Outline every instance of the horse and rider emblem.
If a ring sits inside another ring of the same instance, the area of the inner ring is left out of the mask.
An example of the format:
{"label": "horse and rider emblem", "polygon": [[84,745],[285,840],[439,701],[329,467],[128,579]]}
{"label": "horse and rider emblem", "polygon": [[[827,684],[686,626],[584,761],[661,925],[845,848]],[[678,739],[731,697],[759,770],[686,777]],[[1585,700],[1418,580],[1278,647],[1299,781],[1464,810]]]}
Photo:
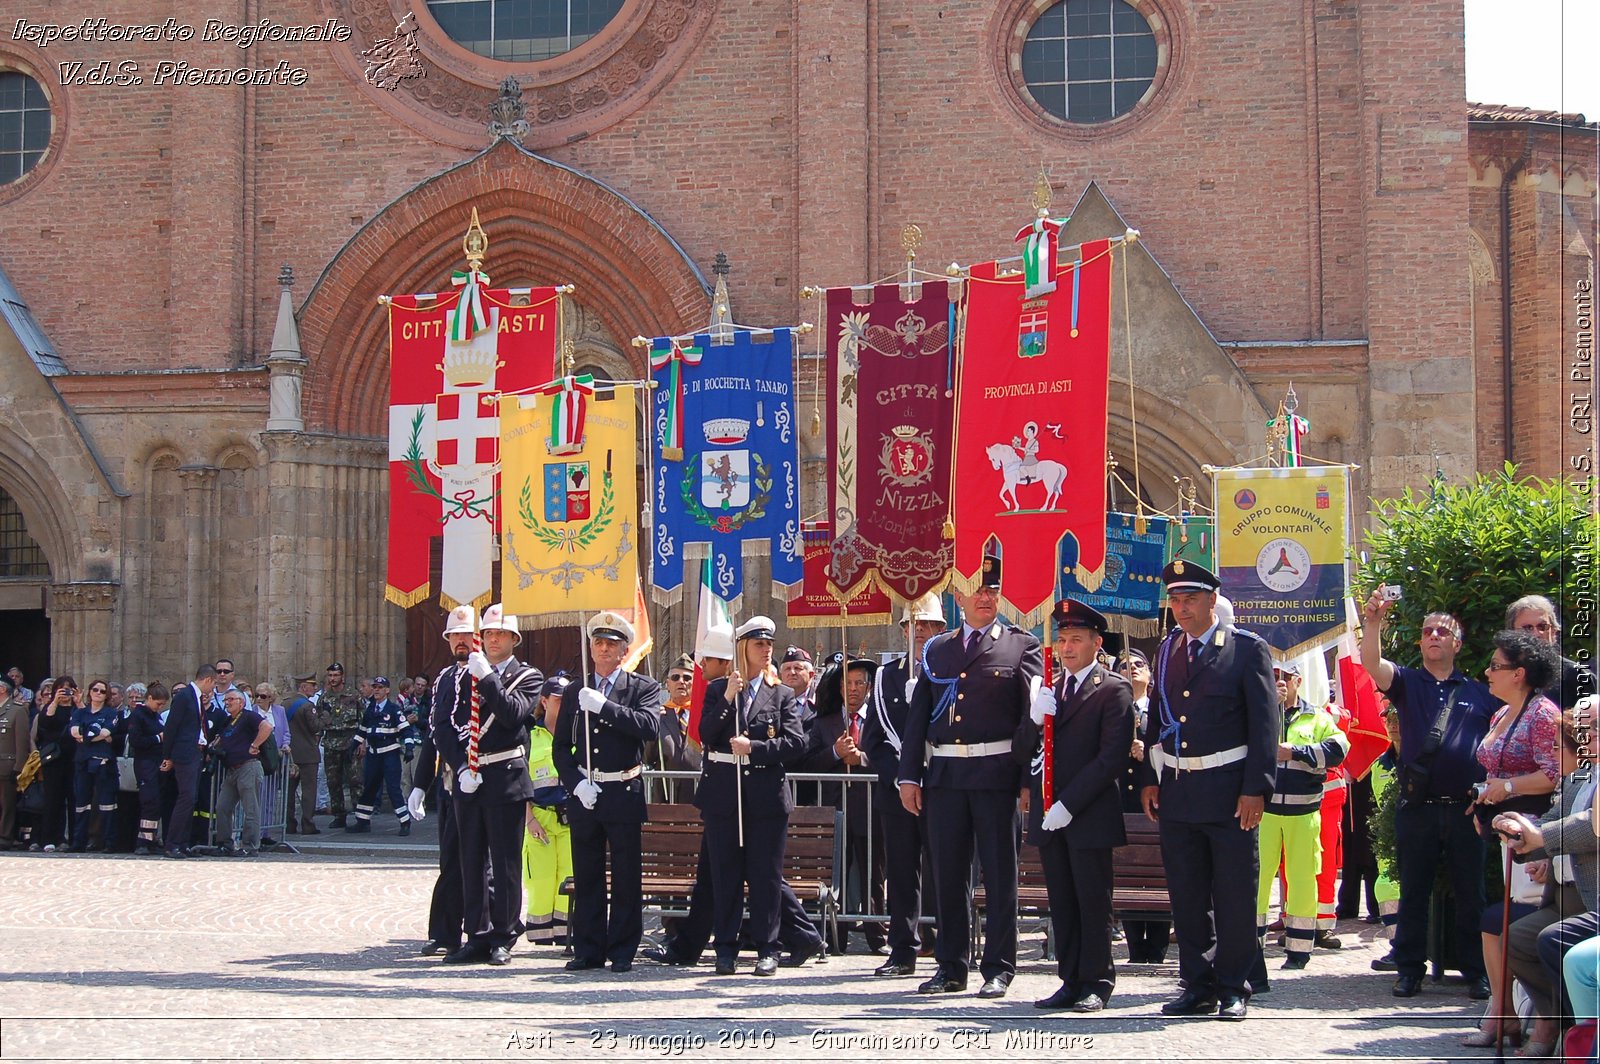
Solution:
{"label": "horse and rider emblem", "polygon": [[[1008,513],[1055,511],[1068,474],[1067,466],[1059,462],[1039,457],[1040,448],[1038,423],[1030,420],[1024,426],[1021,436],[1013,436],[1009,443],[996,443],[985,448],[992,468],[1001,472],[1003,481],[999,494],[1002,503],[1008,504]],[[1028,487],[1035,484],[1042,485],[1043,499],[1037,507],[1024,509],[1018,494],[1018,487]]]}

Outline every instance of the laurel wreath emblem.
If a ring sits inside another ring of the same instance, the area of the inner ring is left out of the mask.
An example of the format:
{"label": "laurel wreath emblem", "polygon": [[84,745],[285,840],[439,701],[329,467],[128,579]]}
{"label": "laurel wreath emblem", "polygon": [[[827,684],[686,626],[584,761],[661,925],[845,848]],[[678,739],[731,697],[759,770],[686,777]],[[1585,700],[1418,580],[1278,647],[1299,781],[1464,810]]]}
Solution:
{"label": "laurel wreath emblem", "polygon": [[571,553],[591,545],[609,525],[614,514],[614,484],[611,475],[604,475],[600,505],[589,519],[577,527],[559,528],[546,525],[537,518],[532,499],[531,476],[526,478],[519,494],[519,512],[524,525],[539,542],[552,549],[559,549]]}

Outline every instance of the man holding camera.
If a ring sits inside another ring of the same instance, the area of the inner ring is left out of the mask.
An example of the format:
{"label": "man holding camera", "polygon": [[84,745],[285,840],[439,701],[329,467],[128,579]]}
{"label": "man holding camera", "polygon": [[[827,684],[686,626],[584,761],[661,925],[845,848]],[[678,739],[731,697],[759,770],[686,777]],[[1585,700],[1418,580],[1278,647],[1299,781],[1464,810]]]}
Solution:
{"label": "man holding camera", "polygon": [[1400,804],[1395,819],[1400,895],[1393,953],[1398,974],[1392,993],[1399,998],[1419,994],[1426,960],[1429,911],[1436,876],[1442,861],[1454,892],[1457,953],[1473,999],[1486,1001],[1490,995],[1481,952],[1479,924],[1484,902],[1484,845],[1468,812],[1471,788],[1485,777],[1475,753],[1489,727],[1496,701],[1483,683],[1470,679],[1455,666],[1462,635],[1459,621],[1449,613],[1431,612],[1424,617],[1419,644],[1422,668],[1397,666],[1381,656],[1381,630],[1397,598],[1381,586],[1363,606],[1362,664],[1398,712]]}

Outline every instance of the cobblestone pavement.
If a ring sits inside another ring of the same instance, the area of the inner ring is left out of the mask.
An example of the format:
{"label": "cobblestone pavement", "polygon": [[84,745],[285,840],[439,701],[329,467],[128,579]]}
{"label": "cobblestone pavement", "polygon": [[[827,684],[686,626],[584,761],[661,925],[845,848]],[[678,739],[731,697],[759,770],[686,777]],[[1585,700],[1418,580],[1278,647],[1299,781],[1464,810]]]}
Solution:
{"label": "cobblestone pavement", "polygon": [[1137,1060],[1486,1059],[1491,1053],[1456,1048],[1479,1009],[1460,984],[1428,984],[1422,996],[1402,1002],[1388,994],[1392,977],[1370,972],[1367,964],[1385,948],[1372,924],[1344,924],[1344,951],[1319,951],[1306,972],[1280,972],[1281,950],[1268,951],[1274,991],[1255,1000],[1245,1023],[1161,1019],[1156,1008],[1175,994],[1176,966],[1122,966],[1112,1007],[1093,1018],[1039,1013],[1030,1003],[1056,989],[1053,964],[1040,959],[1041,935],[1027,931],[1017,980],[1006,1000],[986,1003],[970,993],[932,998],[910,992],[918,980],[873,978],[878,958],[857,952],[764,980],[748,974],[719,979],[706,967],[668,970],[641,960],[632,973],[564,973],[558,949],[521,946],[507,968],[449,967],[417,955],[435,871],[430,862],[391,855],[327,854],[174,862],[118,856],[0,854],[0,890],[9,903],[0,913],[0,1060],[480,1060],[670,1056],[853,1061],[970,1058],[1001,1060]]}

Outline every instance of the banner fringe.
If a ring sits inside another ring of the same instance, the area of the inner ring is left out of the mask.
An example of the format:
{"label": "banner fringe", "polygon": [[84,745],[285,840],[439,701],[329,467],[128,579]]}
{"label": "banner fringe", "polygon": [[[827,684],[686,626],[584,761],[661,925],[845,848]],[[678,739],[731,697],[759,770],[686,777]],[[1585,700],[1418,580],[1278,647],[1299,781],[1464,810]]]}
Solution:
{"label": "banner fringe", "polygon": [[1314,650],[1325,652],[1329,649],[1329,644],[1335,642],[1350,631],[1349,625],[1344,621],[1336,626],[1319,634],[1313,639],[1305,641],[1286,650],[1281,650],[1269,644],[1273,660],[1284,662]]}
{"label": "banner fringe", "polygon": [[415,590],[410,592],[404,592],[391,585],[385,585],[385,600],[404,609],[408,609],[425,601],[431,596],[431,584],[425,583]]}
{"label": "banner fringe", "polygon": [[1160,637],[1163,633],[1160,619],[1137,618],[1119,614],[1107,614],[1108,628],[1113,632],[1132,638],[1146,639]]}

